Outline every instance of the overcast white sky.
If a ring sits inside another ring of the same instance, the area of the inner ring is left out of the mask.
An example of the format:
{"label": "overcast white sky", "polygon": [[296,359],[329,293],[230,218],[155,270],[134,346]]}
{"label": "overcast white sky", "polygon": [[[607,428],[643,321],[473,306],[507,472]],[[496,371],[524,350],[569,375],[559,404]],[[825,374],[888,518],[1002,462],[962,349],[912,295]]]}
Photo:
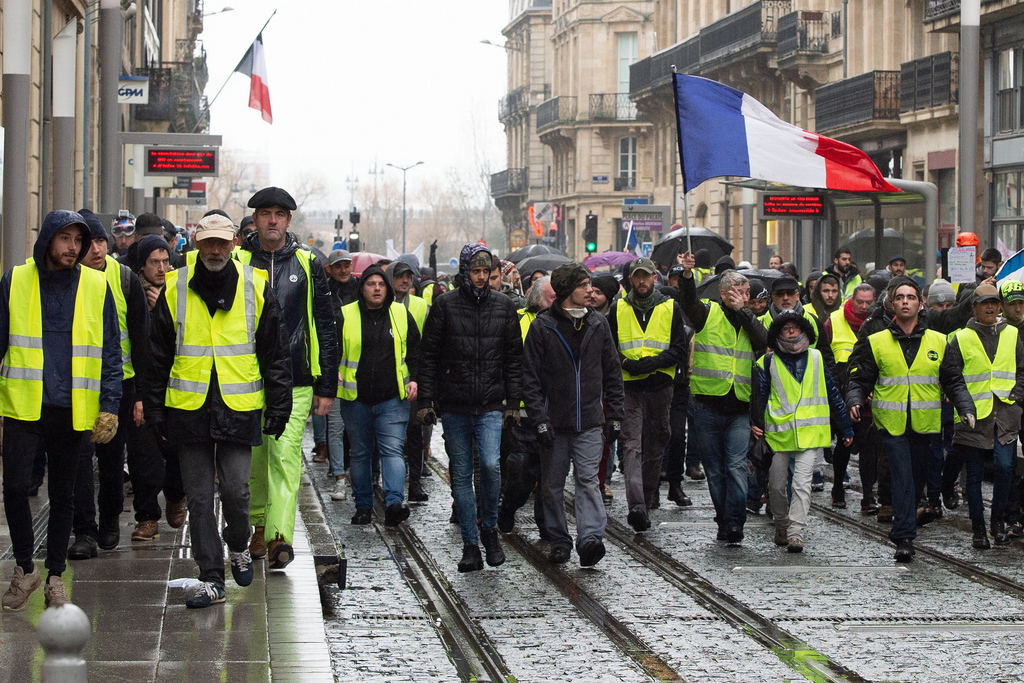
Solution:
{"label": "overcast white sky", "polygon": [[[423,160],[426,164],[407,173],[411,197],[417,177],[441,181],[450,167],[474,168],[474,128],[495,172],[505,168],[504,130],[497,119],[497,102],[506,92],[506,51],[479,43],[483,38],[502,43],[501,29],[508,21],[508,0],[450,0],[443,2],[420,0],[206,0],[203,42],[207,51],[209,72],[206,94],[211,100],[227,78],[227,84],[211,108],[211,133],[224,135],[224,148],[249,150],[270,160],[270,183],[287,188],[301,172],[319,171],[332,189],[332,196],[317,208],[347,207],[349,196],[345,177],[357,176],[363,187],[374,180],[367,172],[375,160],[381,171],[387,162],[404,167]],[[275,7],[278,11],[263,34],[274,123],[268,125],[248,103],[249,79],[241,74],[229,75]],[[401,173],[388,167],[385,172],[400,179]],[[235,10],[213,15],[227,5]]]}

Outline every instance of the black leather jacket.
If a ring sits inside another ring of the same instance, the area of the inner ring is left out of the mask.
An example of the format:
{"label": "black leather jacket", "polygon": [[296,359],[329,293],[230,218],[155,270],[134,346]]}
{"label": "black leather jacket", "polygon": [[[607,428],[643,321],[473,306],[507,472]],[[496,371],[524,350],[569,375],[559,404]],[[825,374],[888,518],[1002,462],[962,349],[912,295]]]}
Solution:
{"label": "black leather jacket", "polygon": [[328,280],[321,263],[311,259],[310,268],[314,296],[312,309],[316,333],[319,344],[319,359],[312,360],[319,363],[319,376],[315,381],[311,371],[307,316],[307,298],[311,289],[299,260],[306,255],[296,253],[302,248],[292,233],[288,232],[285,246],[274,252],[264,251],[259,245],[258,234],[254,232],[247,236],[240,248],[251,253],[249,264],[267,271],[271,288],[277,298],[291,352],[293,386],[314,386],[314,395],[333,398],[337,395],[338,355],[334,308]]}

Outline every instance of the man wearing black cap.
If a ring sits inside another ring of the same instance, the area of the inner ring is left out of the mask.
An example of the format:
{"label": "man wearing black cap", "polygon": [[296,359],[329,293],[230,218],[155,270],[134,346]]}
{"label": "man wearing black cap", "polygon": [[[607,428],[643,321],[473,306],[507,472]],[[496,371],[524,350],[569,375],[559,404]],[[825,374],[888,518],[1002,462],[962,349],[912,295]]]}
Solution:
{"label": "man wearing black cap", "polygon": [[669,416],[675,374],[679,365],[687,362],[686,340],[682,313],[675,301],[658,292],[654,287],[656,267],[650,259],[638,258],[629,265],[630,293],[613,303],[608,318],[620,357],[625,399],[625,417],[622,423],[622,439],[623,467],[629,511],[627,521],[638,532],[646,531],[650,526],[648,510],[660,507],[659,485],[662,459],[670,437]]}
{"label": "man wearing black cap", "polygon": [[337,343],[330,288],[323,267],[310,250],[301,247],[293,234],[288,231],[296,205],[289,193],[279,187],[267,187],[258,191],[249,201],[256,231],[245,239],[235,253],[237,260],[268,272],[270,286],[278,300],[291,350],[293,389],[291,416],[284,434],[277,438],[265,437],[262,445],[253,449],[251,488],[251,517],[255,530],[249,552],[256,558],[269,556],[270,569],[283,569],[295,557],[292,545],[299,483],[302,469],[302,436],[310,407],[316,415],[327,416],[336,395],[338,379]]}
{"label": "man wearing black cap", "polygon": [[540,445],[541,482],[539,490],[544,513],[543,525],[551,545],[549,561],[557,565],[568,561],[572,544],[565,517],[564,488],[571,461],[575,477],[576,546],[581,566],[594,566],[605,554],[603,539],[607,519],[597,477],[606,437],[613,440],[618,437],[623,413],[622,373],[613,338],[606,318],[588,307],[592,286],[589,272],[578,263],[566,263],[557,267],[550,276],[557,302],[541,312],[531,324],[525,345],[524,398],[529,420],[536,425]]}
{"label": "man wearing black cap", "polygon": [[[84,209],[80,211],[90,230],[90,248],[80,263],[85,266],[103,273],[114,299],[118,318],[122,363],[122,391],[118,414],[118,429],[113,439],[105,444],[82,443],[75,489],[74,544],[69,548],[68,557],[75,560],[97,557],[98,547],[108,551],[118,546],[120,534],[119,516],[122,510],[124,496],[123,477],[126,445],[130,461],[139,461],[140,454],[135,417],[141,418],[142,406],[136,395],[136,366],[144,367],[148,358],[148,309],[144,292],[138,279],[130,269],[107,254],[108,236],[101,223],[91,211]],[[151,520],[139,520],[131,540],[139,541],[152,540],[158,536],[159,508],[156,517]],[[99,522],[97,527],[93,464],[94,452],[98,464],[99,484],[98,498]],[[142,214],[140,221],[153,214]],[[137,244],[133,242],[131,250],[135,251]]]}

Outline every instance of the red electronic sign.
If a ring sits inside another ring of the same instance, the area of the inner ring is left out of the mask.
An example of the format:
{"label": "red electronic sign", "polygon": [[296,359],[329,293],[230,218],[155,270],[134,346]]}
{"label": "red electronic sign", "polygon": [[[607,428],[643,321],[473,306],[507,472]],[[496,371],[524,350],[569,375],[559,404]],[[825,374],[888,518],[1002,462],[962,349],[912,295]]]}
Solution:
{"label": "red electronic sign", "polygon": [[170,147],[147,147],[145,151],[145,175],[161,175],[203,177],[217,175],[217,148],[205,147],[192,148]]}
{"label": "red electronic sign", "polygon": [[762,198],[762,217],[767,220],[783,218],[794,219],[819,219],[825,217],[825,204],[823,196],[815,194],[805,195],[773,194],[764,194]]}

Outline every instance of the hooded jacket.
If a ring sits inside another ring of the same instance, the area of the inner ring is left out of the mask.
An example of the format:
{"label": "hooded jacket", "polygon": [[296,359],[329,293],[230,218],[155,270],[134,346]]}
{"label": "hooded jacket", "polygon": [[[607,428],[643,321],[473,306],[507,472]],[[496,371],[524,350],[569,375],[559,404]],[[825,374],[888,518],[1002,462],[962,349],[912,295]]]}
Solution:
{"label": "hooded jacket", "polygon": [[424,327],[417,378],[420,400],[423,405],[437,404],[440,411],[474,415],[518,407],[522,397],[523,347],[517,312],[511,299],[485,287],[479,297],[469,291],[469,260],[478,252],[486,249],[481,245],[467,245],[461,255],[457,289],[435,299]]}
{"label": "hooded jacket", "polygon": [[[1022,413],[1021,402],[1024,398],[1024,338],[1018,336],[1015,354],[1015,365],[1016,383],[1009,396],[1015,403],[1009,404],[994,398],[992,412],[985,418],[977,420],[973,430],[963,420],[955,425],[953,443],[985,450],[994,449],[994,438],[1003,444],[1016,440],[1020,430]],[[957,338],[953,337],[949,342],[940,367],[940,383],[944,392],[950,399],[959,415],[973,414],[977,416],[977,409],[964,377],[964,358]],[[973,316],[965,327],[976,332],[990,360],[994,358],[998,345],[999,335],[1009,323],[1000,318],[995,326],[981,326]]]}
{"label": "hooded jacket", "polygon": [[[82,266],[80,262],[89,250],[91,242],[89,229],[81,215],[72,211],[52,211],[45,217],[33,249],[33,259],[38,269],[42,311],[43,345],[43,406],[66,408],[71,407],[71,382],[72,332],[74,308]],[[122,369],[119,328],[115,303],[108,287],[103,310],[103,356],[100,393],[100,412],[118,414],[122,392]],[[82,246],[75,266],[68,270],[50,270],[47,266],[46,256],[51,240],[64,226],[80,223],[83,234]],[[10,325],[10,302],[12,270],[8,270],[0,281],[0,359],[7,354]]]}
{"label": "hooded jacket", "polygon": [[[267,421],[274,419],[287,422],[291,413],[292,400],[291,363],[279,306],[267,282],[263,282],[264,307],[255,332],[255,351],[264,382],[265,410],[236,411],[226,406],[221,396],[216,378],[216,366],[212,370],[209,390],[203,408],[193,411],[165,407],[165,395],[176,348],[176,330],[165,297],[166,289],[161,292],[151,313],[151,370],[143,377],[141,398],[143,402],[146,421],[153,424],[165,423],[174,443],[190,443],[220,441],[256,446],[262,443],[261,412]],[[189,277],[189,288],[198,293],[192,282],[200,268],[206,269],[198,259],[196,264],[180,271],[179,277]],[[228,308],[245,303],[232,300]],[[236,262],[229,262],[227,267],[237,267]]]}
{"label": "hooded jacket", "polygon": [[[301,247],[292,233],[287,231],[285,244],[281,249],[271,252],[260,248],[258,233],[253,232],[244,239],[240,249],[251,252],[250,265],[267,271],[270,287],[278,301],[290,350],[294,386],[313,386],[315,396],[335,397],[337,389],[338,350],[332,297],[326,274],[319,260],[310,260],[310,272],[313,282],[311,287],[299,262],[297,253]],[[313,363],[319,363],[319,376],[315,381],[310,365],[310,343],[308,337],[307,300],[311,290],[314,297],[312,304],[313,324],[319,344],[319,359],[313,359]]]}
{"label": "hooded jacket", "polygon": [[[528,418],[535,425],[549,420],[557,431],[576,433],[604,425],[606,420],[620,420],[624,418],[624,399],[622,373],[617,350],[607,319],[592,309],[586,313],[581,330],[576,331],[574,323],[557,303],[541,312],[531,324],[525,346],[526,361],[523,382],[523,391]],[[572,334],[583,337],[575,345],[571,339]]]}
{"label": "hooded jacket", "polygon": [[[385,304],[379,309],[369,309],[366,304],[363,286],[359,287],[358,298],[361,326],[361,351],[356,377],[358,402],[370,405],[375,405],[399,396],[394,347],[394,331],[389,312],[394,299],[394,290],[390,279],[379,266],[373,265],[363,272],[361,282],[366,283],[371,276],[377,275],[383,278],[386,288]],[[420,341],[420,335],[415,321],[408,310],[404,310],[407,320],[406,360],[410,377],[415,377],[416,362]],[[339,353],[344,353],[344,311],[339,308],[337,316],[337,341]]]}

